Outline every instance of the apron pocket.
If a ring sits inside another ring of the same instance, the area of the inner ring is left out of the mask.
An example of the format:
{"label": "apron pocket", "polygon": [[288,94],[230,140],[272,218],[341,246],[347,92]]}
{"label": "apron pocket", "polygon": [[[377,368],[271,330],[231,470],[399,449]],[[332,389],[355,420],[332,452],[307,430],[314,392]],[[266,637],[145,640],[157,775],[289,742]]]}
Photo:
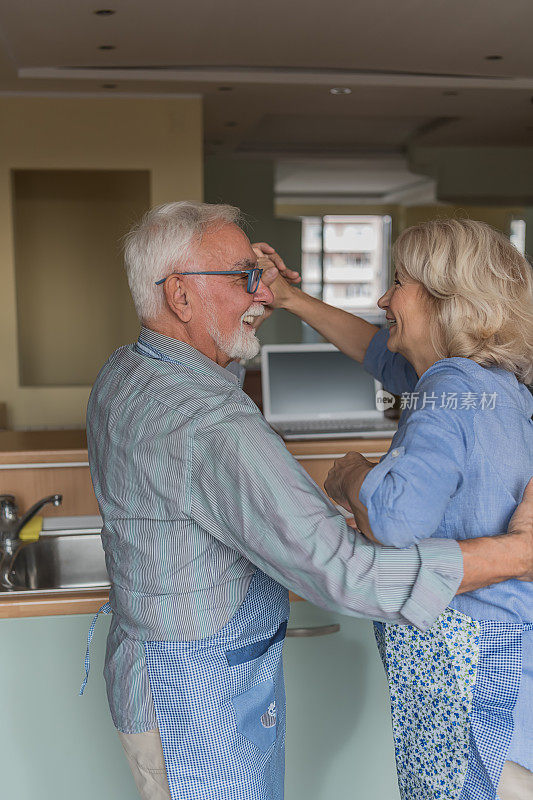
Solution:
{"label": "apron pocket", "polygon": [[242,694],[235,696],[231,700],[236,716],[236,722],[239,732],[255,745],[263,754],[275,743],[277,730],[276,717],[276,709],[274,683],[273,679],[268,679],[250,688]]}
{"label": "apron pocket", "polygon": [[284,621],[279,627],[276,632],[271,638],[254,642],[239,649],[226,651],[225,655],[229,665],[231,667],[252,661],[266,654],[270,647],[278,642],[283,641],[286,635],[287,621]]}

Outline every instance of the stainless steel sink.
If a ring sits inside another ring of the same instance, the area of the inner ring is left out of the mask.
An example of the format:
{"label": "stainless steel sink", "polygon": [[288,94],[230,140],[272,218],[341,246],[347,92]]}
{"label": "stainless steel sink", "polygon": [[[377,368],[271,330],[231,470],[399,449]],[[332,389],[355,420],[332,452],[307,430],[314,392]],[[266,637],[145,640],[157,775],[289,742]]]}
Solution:
{"label": "stainless steel sink", "polygon": [[24,547],[16,558],[12,577],[17,593],[25,592],[46,591],[61,592],[77,589],[100,589],[109,587],[109,583],[100,536],[102,522],[100,517],[45,518],[41,535],[39,540]]}

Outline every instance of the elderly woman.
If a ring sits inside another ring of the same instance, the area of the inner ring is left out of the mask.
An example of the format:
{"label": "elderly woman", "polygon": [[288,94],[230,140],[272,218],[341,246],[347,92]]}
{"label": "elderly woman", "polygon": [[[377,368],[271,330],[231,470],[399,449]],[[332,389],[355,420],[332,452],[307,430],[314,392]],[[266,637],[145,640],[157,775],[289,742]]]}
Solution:
{"label": "elderly woman", "polygon": [[[279,305],[295,311],[346,352],[363,361],[366,368],[392,392],[403,395],[403,412],[389,452],[375,468],[359,454],[350,454],[336,464],[325,483],[328,494],[354,513],[361,532],[392,547],[407,547],[426,537],[465,539],[504,529],[533,472],[533,399],[525,384],[533,382],[533,300],[531,267],[506,238],[483,223],[467,220],[432,221],[406,230],[395,243],[395,283],[379,301],[389,321],[389,331],[371,331],[367,323],[346,321],[357,341],[344,346],[339,310],[318,309],[317,302],[294,298],[294,290],[282,285],[277,293]],[[400,790],[404,800],[488,800],[497,796],[505,800],[533,797],[533,585],[515,580],[458,596],[427,634],[410,627],[376,624],[378,644],[389,680],[395,746]]]}

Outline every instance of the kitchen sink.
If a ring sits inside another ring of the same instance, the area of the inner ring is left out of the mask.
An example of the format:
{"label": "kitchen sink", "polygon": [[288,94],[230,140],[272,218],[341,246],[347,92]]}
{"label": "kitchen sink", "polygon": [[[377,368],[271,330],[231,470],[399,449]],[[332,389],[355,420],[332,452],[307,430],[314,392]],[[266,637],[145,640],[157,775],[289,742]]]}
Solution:
{"label": "kitchen sink", "polygon": [[100,536],[102,522],[100,516],[92,517],[48,517],[43,520],[43,528],[39,540],[24,547],[15,559],[14,570],[11,577],[17,592],[52,591],[59,591],[109,588],[109,583]]}

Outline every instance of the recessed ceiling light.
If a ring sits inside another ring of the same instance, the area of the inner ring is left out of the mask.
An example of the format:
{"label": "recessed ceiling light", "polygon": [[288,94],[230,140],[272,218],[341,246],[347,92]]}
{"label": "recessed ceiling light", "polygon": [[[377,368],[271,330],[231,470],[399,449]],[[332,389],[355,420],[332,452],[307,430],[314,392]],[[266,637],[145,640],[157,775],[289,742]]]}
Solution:
{"label": "recessed ceiling light", "polygon": [[218,91],[232,91],[234,87],[230,86],[224,85],[218,87]]}
{"label": "recessed ceiling light", "polygon": [[336,95],[346,95],[351,94],[351,89],[347,87],[334,87],[329,90],[331,94]]}
{"label": "recessed ceiling light", "polygon": [[101,85],[101,88],[106,89],[113,89],[117,88],[117,84],[115,83],[105,83]]}
{"label": "recessed ceiling light", "polygon": [[503,56],[499,55],[487,55],[489,56],[485,56],[485,60],[495,61],[499,60],[503,60]]}
{"label": "recessed ceiling light", "polygon": [[116,49],[116,46],[108,44],[106,45],[101,45],[97,48],[100,50],[104,51],[108,51]]}
{"label": "recessed ceiling light", "polygon": [[116,13],[115,10],[111,9],[99,9],[92,12],[96,15],[104,17],[106,16],[110,16]]}

